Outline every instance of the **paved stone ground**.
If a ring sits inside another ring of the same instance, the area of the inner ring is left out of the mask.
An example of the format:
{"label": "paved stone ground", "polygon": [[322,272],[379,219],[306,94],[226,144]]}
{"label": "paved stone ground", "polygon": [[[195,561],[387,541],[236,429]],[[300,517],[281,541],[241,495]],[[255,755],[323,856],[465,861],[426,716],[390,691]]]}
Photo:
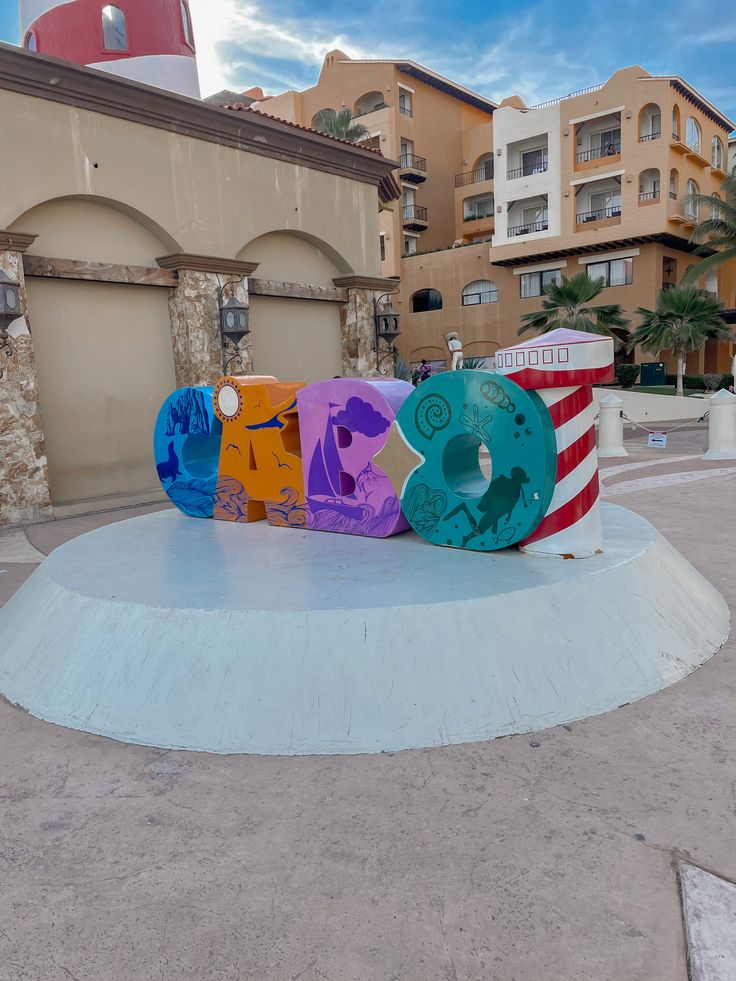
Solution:
{"label": "paved stone ground", "polygon": [[[0,981],[520,981],[688,981],[677,870],[680,859],[735,881],[736,639],[691,677],[664,692],[606,715],[541,732],[449,748],[358,757],[306,758],[218,757],[129,746],[45,724],[4,703],[0,707]],[[702,462],[702,429],[673,434],[666,452],[646,450],[636,438],[629,440],[630,458],[607,461],[603,481],[621,503],[647,516],[736,605],[736,464]],[[33,526],[26,539],[42,553],[91,528],[147,508]],[[0,537],[0,598],[7,597],[36,566]],[[702,469],[733,471],[687,483],[682,477]],[[618,467],[641,463],[629,475]]]}

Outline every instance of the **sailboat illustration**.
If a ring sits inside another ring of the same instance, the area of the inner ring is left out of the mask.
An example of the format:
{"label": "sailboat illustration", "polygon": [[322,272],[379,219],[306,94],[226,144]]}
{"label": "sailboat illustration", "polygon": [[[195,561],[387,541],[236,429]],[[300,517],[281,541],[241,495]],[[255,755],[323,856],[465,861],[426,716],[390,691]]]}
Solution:
{"label": "sailboat illustration", "polygon": [[318,441],[313,454],[309,468],[307,488],[307,502],[313,514],[326,509],[354,519],[361,519],[369,509],[368,506],[357,502],[353,504],[345,501],[346,497],[354,497],[355,482],[351,475],[344,470],[335,440],[333,418],[329,417],[323,439]]}

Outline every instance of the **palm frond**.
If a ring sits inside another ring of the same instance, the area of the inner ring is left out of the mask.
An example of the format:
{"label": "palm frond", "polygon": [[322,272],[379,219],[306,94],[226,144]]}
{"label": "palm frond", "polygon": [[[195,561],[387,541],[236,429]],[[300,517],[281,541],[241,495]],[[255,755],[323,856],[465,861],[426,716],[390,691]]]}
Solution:
{"label": "palm frond", "polygon": [[723,304],[704,290],[684,282],[672,288],[659,290],[655,310],[639,307],[636,312],[640,319],[640,325],[631,332],[627,344],[629,351],[638,345],[648,352],[654,353],[669,349],[679,355],[698,350],[708,339],[727,340],[732,339],[731,329],[722,320]]}
{"label": "palm frond", "polygon": [[[691,285],[697,282],[702,276],[726,263],[730,261],[736,261],[736,242],[730,247],[719,251],[700,260],[699,262],[686,272],[682,279],[682,283],[686,285]],[[695,250],[696,254],[699,250]]]}
{"label": "palm frond", "polygon": [[529,330],[545,333],[558,328],[565,328],[612,337],[617,347],[622,342],[614,331],[626,330],[629,324],[619,304],[591,305],[592,301],[598,296],[604,287],[604,280],[600,278],[593,279],[584,271],[569,278],[563,276],[560,282],[548,284],[545,288],[542,309],[522,315],[521,322],[517,332],[519,336]]}

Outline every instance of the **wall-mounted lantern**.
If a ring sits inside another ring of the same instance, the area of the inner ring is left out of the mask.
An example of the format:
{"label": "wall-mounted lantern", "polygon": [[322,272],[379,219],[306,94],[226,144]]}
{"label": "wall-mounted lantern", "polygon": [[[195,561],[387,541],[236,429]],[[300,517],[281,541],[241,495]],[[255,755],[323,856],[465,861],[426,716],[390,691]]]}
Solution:
{"label": "wall-mounted lantern", "polygon": [[[220,324],[220,330],[224,372],[227,374],[230,363],[237,360],[242,367],[242,356],[239,350],[239,346],[244,336],[250,332],[248,305],[237,300],[234,294],[223,304],[223,287],[218,288],[218,301]],[[228,356],[227,341],[231,343],[236,353]],[[224,285],[235,285],[243,280],[237,280]]]}
{"label": "wall-mounted lantern", "polygon": [[[20,283],[9,278],[4,272],[0,269],[0,351],[6,358],[10,358],[14,353],[14,346],[8,332],[8,328],[12,322],[21,316],[20,297]],[[3,378],[3,369],[0,367],[0,378]]]}
{"label": "wall-mounted lantern", "polygon": [[[374,320],[376,333],[377,361],[378,370],[382,371],[381,364],[389,358],[393,360],[394,356],[393,344],[400,335],[399,322],[399,315],[392,307],[390,299],[391,294],[387,293],[374,299]],[[384,341],[388,350],[381,354],[379,341]],[[387,301],[381,305],[381,300]]]}

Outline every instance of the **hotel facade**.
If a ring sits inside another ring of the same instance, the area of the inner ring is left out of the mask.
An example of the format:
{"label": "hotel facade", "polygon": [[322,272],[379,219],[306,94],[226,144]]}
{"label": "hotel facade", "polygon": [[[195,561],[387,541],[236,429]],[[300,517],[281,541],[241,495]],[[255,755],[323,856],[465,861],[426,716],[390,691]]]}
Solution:
{"label": "hotel facade", "polygon": [[[440,366],[448,359],[443,334],[456,329],[463,339],[465,356],[492,359],[498,349],[514,341],[522,315],[540,308],[546,284],[585,271],[606,283],[597,303],[619,303],[635,327],[637,307],[654,307],[659,289],[676,284],[697,260],[690,237],[702,213],[689,201],[692,193],[722,196],[721,186],[729,167],[729,135],[736,125],[679,76],[653,76],[637,65],[616,71],[606,83],[531,107],[514,95],[498,105],[412,61],[357,61],[336,50],[326,56],[317,85],[302,92],[290,92],[255,103],[252,108],[308,126],[317,126],[324,117],[348,106],[368,131],[366,142],[396,162],[403,200],[380,216],[379,250],[383,277],[401,280],[394,303],[401,315],[400,354],[411,363],[426,358]],[[687,372],[730,371],[733,345],[710,342],[688,358]],[[730,309],[736,308],[736,270],[726,265],[700,282]],[[634,352],[631,360],[650,360],[652,356]]]}

